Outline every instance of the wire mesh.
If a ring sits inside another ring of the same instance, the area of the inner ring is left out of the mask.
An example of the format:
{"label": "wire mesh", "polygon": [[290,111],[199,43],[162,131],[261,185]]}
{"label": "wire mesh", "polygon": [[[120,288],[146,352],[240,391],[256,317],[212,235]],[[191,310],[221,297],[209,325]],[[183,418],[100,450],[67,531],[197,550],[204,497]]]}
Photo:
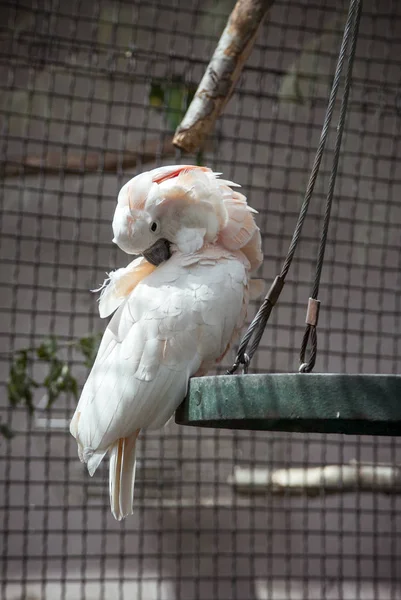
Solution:
{"label": "wire mesh", "polygon": [[[111,221],[118,189],[132,175],[154,165],[189,161],[170,146],[171,134],[191,88],[200,80],[230,11],[232,2],[105,0],[83,2],[55,0],[0,2],[1,262],[0,328],[2,347],[0,367],[2,419],[16,434],[12,440],[0,439],[1,597],[5,600],[20,598],[102,599],[263,600],[393,600],[400,598],[401,506],[399,496],[378,491],[294,496],[290,494],[240,495],[228,480],[236,466],[272,469],[357,462],[397,465],[401,454],[394,438],[286,434],[184,429],[171,423],[162,431],[141,436],[134,516],[120,524],[111,517],[107,495],[107,464],[91,480],[77,459],[75,443],[65,431],[75,403],[72,397],[61,398],[50,411],[37,410],[31,417],[23,407],[8,407],[6,385],[13,351],[36,345],[51,334],[66,342],[104,329],[94,297],[88,292],[104,280],[104,272],[126,264],[126,258],[111,243]],[[401,339],[400,179],[398,175],[400,122],[401,4],[365,0],[320,295],[319,353],[315,371],[330,372],[400,373]],[[242,184],[252,206],[258,210],[265,258],[261,276],[269,283],[279,271],[293,231],[317,145],[346,16],[346,2],[276,0],[237,87],[204,153],[196,158]],[[331,135],[298,252],[283,293],[252,364],[254,372],[296,371],[308,297],[313,276],[335,136]],[[87,372],[75,350],[66,348],[66,357],[81,384]]]}

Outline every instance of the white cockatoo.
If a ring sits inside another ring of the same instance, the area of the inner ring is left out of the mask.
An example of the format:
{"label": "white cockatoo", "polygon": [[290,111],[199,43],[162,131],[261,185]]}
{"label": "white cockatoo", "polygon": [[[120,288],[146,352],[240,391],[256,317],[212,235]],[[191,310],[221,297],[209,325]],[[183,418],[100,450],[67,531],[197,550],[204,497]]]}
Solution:
{"label": "white cockatoo", "polygon": [[253,216],[254,210],[248,206],[245,197],[232,189],[240,186],[221,179],[210,168],[191,166],[166,166],[138,175],[125,184],[119,194],[113,221],[114,242],[126,253],[140,255],[127,266],[111,273],[102,288],[98,309],[102,318],[114,313],[103,336],[95,362],[84,387],[69,429],[77,441],[79,455],[92,476],[106,453],[110,452],[109,487],[112,514],[119,520],[132,513],[135,470],[135,446],[140,430],[159,428],[166,424],[186,395],[189,377],[203,375],[222,359],[244,324],[252,284],[251,273],[262,263],[261,238]]}

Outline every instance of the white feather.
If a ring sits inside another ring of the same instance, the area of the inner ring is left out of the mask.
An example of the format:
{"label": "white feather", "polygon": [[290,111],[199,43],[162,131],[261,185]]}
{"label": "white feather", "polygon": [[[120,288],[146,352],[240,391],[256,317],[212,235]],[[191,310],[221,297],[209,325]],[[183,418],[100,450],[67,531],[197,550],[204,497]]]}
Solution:
{"label": "white feather", "polygon": [[161,426],[168,420],[185,395],[188,378],[198,370],[202,361],[217,359],[224,350],[232,335],[242,308],[246,278],[245,268],[234,256],[215,261],[214,265],[200,265],[202,256],[199,252],[198,261],[186,267],[180,266],[180,254],[176,254],[139,284],[114,315],[104,335],[95,364],[85,385],[76,412],[81,415],[71,430],[83,448],[93,453],[105,451],[120,438],[128,437],[137,429]]}
{"label": "white feather", "polygon": [[175,237],[175,242],[182,253],[188,254],[196,252],[203,246],[205,234],[206,234],[206,228],[202,228],[196,229],[192,228],[182,227],[177,233]]}
{"label": "white feather", "polygon": [[136,439],[140,429],[159,428],[167,422],[185,396],[189,378],[195,374],[204,373],[225,354],[234,335],[244,322],[249,296],[249,270],[260,262],[258,241],[255,236],[256,227],[245,197],[230,188],[241,186],[227,180],[221,180],[209,169],[175,165],[157,169],[133,178],[121,191],[113,220],[113,229],[116,243],[128,254],[142,253],[153,244],[154,236],[149,226],[153,218],[160,222],[162,236],[170,241],[173,253],[170,259],[156,268],[141,257],[126,267],[111,273],[101,288],[99,310],[102,317],[113,315],[104,334],[97,357],[86,383],[71,423],[70,431],[77,439],[80,459],[87,463],[90,475],[94,473],[106,453],[110,451],[110,501],[114,518],[120,519],[131,513],[134,487]]}
{"label": "white feather", "polygon": [[220,183],[230,187],[239,188],[241,187],[241,185],[236,183],[229,180],[219,179],[219,181]]}
{"label": "white feather", "polygon": [[130,437],[118,440],[112,447],[110,454],[109,473],[109,487],[110,503],[113,516],[119,521],[129,515],[133,513],[133,507],[134,489],[136,465],[136,442],[139,431],[135,431]]}
{"label": "white feather", "polygon": [[111,314],[122,304],[133,288],[142,277],[155,269],[143,257],[139,257],[134,260],[126,267],[118,269],[109,273],[107,278],[99,289],[91,291],[97,292],[100,291],[99,304],[99,312],[101,318],[105,318]]}

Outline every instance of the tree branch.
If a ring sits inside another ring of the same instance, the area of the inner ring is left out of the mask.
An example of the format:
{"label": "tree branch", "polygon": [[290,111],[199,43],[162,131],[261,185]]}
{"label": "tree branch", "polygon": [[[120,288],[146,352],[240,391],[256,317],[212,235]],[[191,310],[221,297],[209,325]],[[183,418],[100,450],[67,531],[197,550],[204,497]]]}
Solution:
{"label": "tree branch", "polygon": [[199,85],[196,93],[181,123],[175,133],[173,140],[174,145],[188,152],[194,152],[202,147],[207,136],[212,129],[216,120],[221,113],[231,94],[254,44],[259,28],[267,11],[273,4],[274,0],[238,0],[223,32],[215,52]]}
{"label": "tree branch", "polygon": [[74,153],[69,150],[66,154],[59,152],[50,152],[44,156],[30,155],[23,157],[12,157],[0,163],[0,177],[17,177],[23,174],[34,174],[39,172],[50,174],[62,172],[66,174],[76,174],[101,171],[106,172],[115,172],[119,169],[124,170],[135,166],[139,163],[144,164],[153,162],[159,153],[162,158],[175,155],[176,149],[172,144],[172,136],[167,136],[161,144],[159,139],[149,141],[145,143],[142,151],[132,152],[126,151],[122,152]]}

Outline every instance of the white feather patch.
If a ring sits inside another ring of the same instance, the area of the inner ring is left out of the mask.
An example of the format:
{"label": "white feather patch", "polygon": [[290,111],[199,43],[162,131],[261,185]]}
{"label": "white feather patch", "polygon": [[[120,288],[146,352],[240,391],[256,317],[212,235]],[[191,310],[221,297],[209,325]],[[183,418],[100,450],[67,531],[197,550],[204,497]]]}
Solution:
{"label": "white feather patch", "polygon": [[93,476],[98,467],[103,459],[107,451],[106,449],[106,451],[98,452],[92,454],[90,458],[86,461],[88,470],[90,476]]}
{"label": "white feather patch", "polygon": [[250,282],[249,287],[250,299],[252,300],[256,300],[260,298],[263,294],[266,288],[266,282],[262,279],[251,279]]}
{"label": "white feather patch", "polygon": [[[202,363],[213,364],[226,349],[242,315],[247,281],[246,268],[240,259],[221,249],[220,254],[228,258],[219,258],[218,247],[213,247],[204,252],[198,252],[196,261],[186,266],[182,265],[184,257],[178,252],[149,275],[145,281],[140,282],[112,318],[103,338],[97,359],[83,390],[79,405],[80,416],[76,429],[77,441],[85,448],[90,448],[93,454],[105,451],[121,438],[128,437],[138,428],[161,427],[171,416],[184,397],[189,377],[198,371]],[[202,266],[201,261],[210,258],[211,265]],[[112,461],[119,459],[112,451]]]}
{"label": "white feather patch", "polygon": [[126,267],[118,269],[109,273],[107,278],[97,290],[91,290],[94,292],[101,292],[99,299],[99,312],[101,318],[105,318],[114,312],[121,305],[132,290],[138,283],[153,271],[156,268],[142,257],[139,257],[134,260]]}
{"label": "white feather patch", "polygon": [[197,229],[193,228],[189,228],[183,227],[177,232],[175,242],[181,252],[185,254],[191,254],[196,252],[202,248],[204,241],[204,237],[206,233],[206,228],[200,228]]}

